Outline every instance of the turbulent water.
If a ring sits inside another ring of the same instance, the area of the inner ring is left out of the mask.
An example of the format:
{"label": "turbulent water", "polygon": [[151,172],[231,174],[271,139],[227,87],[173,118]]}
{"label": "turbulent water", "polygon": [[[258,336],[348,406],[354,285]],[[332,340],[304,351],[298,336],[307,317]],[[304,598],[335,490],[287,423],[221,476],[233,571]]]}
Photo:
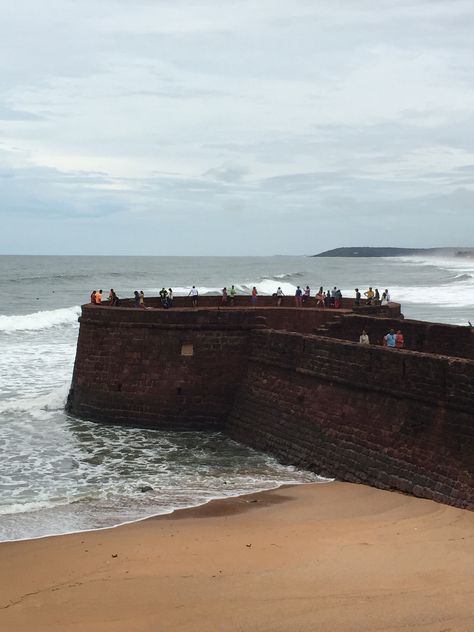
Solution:
{"label": "turbulent water", "polygon": [[[18,539],[109,526],[178,508],[199,504],[210,499],[275,487],[281,484],[319,480],[314,474],[285,467],[268,457],[237,444],[218,433],[173,433],[97,425],[65,415],[63,408],[72,373],[81,303],[87,302],[91,289],[114,289],[120,297],[131,296],[135,289],[156,295],[161,286],[173,287],[176,294],[187,293],[194,283],[202,293],[217,293],[222,286],[234,284],[240,293],[248,293],[255,284],[260,294],[272,294],[279,285],[286,294],[293,294],[296,286],[309,284],[313,288],[339,286],[345,296],[352,296],[354,287],[390,288],[392,299],[402,303],[405,317],[460,324],[474,320],[474,260],[409,257],[393,259],[326,259],[298,257],[236,258],[106,257],[5,257],[0,257],[0,539]],[[146,484],[154,489],[144,493],[139,489]]]}

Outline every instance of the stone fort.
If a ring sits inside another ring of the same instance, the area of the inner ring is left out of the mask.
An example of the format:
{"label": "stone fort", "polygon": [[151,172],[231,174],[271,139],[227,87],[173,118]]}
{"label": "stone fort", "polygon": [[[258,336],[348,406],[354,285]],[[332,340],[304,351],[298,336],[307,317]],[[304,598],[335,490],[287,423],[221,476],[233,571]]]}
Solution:
{"label": "stone fort", "polygon": [[[67,407],[72,414],[94,421],[171,430],[219,430],[240,442],[276,456],[281,462],[310,470],[321,475],[403,492],[464,508],[474,509],[474,336],[472,328],[401,319],[400,306],[354,306],[352,301],[344,298],[341,310],[317,308],[313,298],[305,307],[297,308],[287,296],[279,308],[272,297],[259,297],[257,306],[252,307],[249,297],[240,296],[233,307],[221,307],[219,297],[199,297],[199,308],[192,308],[189,298],[175,298],[173,309],[162,309],[159,298],[147,299],[147,309],[134,309],[132,300],[121,300],[120,307],[83,305],[74,371]],[[388,349],[382,346],[383,335],[392,327],[403,331],[406,349]],[[357,343],[363,328],[370,334],[370,346]]]}

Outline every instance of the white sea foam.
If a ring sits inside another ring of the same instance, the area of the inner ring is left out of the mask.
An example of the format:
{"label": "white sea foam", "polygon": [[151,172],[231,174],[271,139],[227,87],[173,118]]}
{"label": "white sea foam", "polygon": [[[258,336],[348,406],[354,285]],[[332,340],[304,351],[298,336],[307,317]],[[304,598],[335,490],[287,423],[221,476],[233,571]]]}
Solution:
{"label": "white sea foam", "polygon": [[63,385],[55,389],[50,392],[27,397],[3,400],[0,400],[0,415],[7,414],[16,414],[21,413],[26,414],[35,419],[41,419],[50,413],[55,411],[59,411],[63,409],[65,405],[68,389],[68,385]]}
{"label": "white sea foam", "polygon": [[72,306],[74,307],[63,308],[47,311],[43,311],[22,315],[0,315],[0,331],[9,333],[19,331],[35,331],[63,325],[75,323],[81,311],[79,306]]}

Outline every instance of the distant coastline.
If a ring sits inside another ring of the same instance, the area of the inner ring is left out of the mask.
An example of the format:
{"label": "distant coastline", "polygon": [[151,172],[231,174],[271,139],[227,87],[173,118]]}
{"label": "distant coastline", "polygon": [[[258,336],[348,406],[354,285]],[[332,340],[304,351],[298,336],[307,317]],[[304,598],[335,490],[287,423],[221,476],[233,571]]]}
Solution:
{"label": "distant coastline", "polygon": [[316,254],[310,256],[315,257],[392,257],[416,255],[423,255],[468,258],[474,258],[474,248],[467,247],[457,248],[449,248],[445,247],[439,248],[409,248],[387,247],[341,247]]}

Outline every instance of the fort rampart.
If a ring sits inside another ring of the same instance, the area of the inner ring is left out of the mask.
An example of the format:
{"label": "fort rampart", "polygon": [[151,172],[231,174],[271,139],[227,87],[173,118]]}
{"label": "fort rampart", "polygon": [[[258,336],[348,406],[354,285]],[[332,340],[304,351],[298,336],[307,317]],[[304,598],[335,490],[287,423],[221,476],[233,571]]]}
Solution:
{"label": "fort rampart", "polygon": [[[275,307],[272,299],[259,300],[258,307],[251,307],[243,297],[233,307],[219,308],[217,298],[206,297],[195,310],[182,298],[170,310],[158,309],[158,298],[147,302],[152,309],[83,305],[75,368],[67,407],[73,414],[96,421],[172,429],[220,429],[239,441],[276,455],[280,460],[343,480],[362,482],[386,489],[394,489],[458,506],[474,508],[473,476],[474,466],[474,367],[471,329],[399,319],[399,305],[367,313],[367,306],[357,310],[347,300],[341,310],[317,309],[313,304],[297,309],[288,298],[282,307]],[[403,329],[409,350],[391,350],[375,344],[366,346],[356,343],[362,327],[368,329],[377,344],[390,326]]]}

